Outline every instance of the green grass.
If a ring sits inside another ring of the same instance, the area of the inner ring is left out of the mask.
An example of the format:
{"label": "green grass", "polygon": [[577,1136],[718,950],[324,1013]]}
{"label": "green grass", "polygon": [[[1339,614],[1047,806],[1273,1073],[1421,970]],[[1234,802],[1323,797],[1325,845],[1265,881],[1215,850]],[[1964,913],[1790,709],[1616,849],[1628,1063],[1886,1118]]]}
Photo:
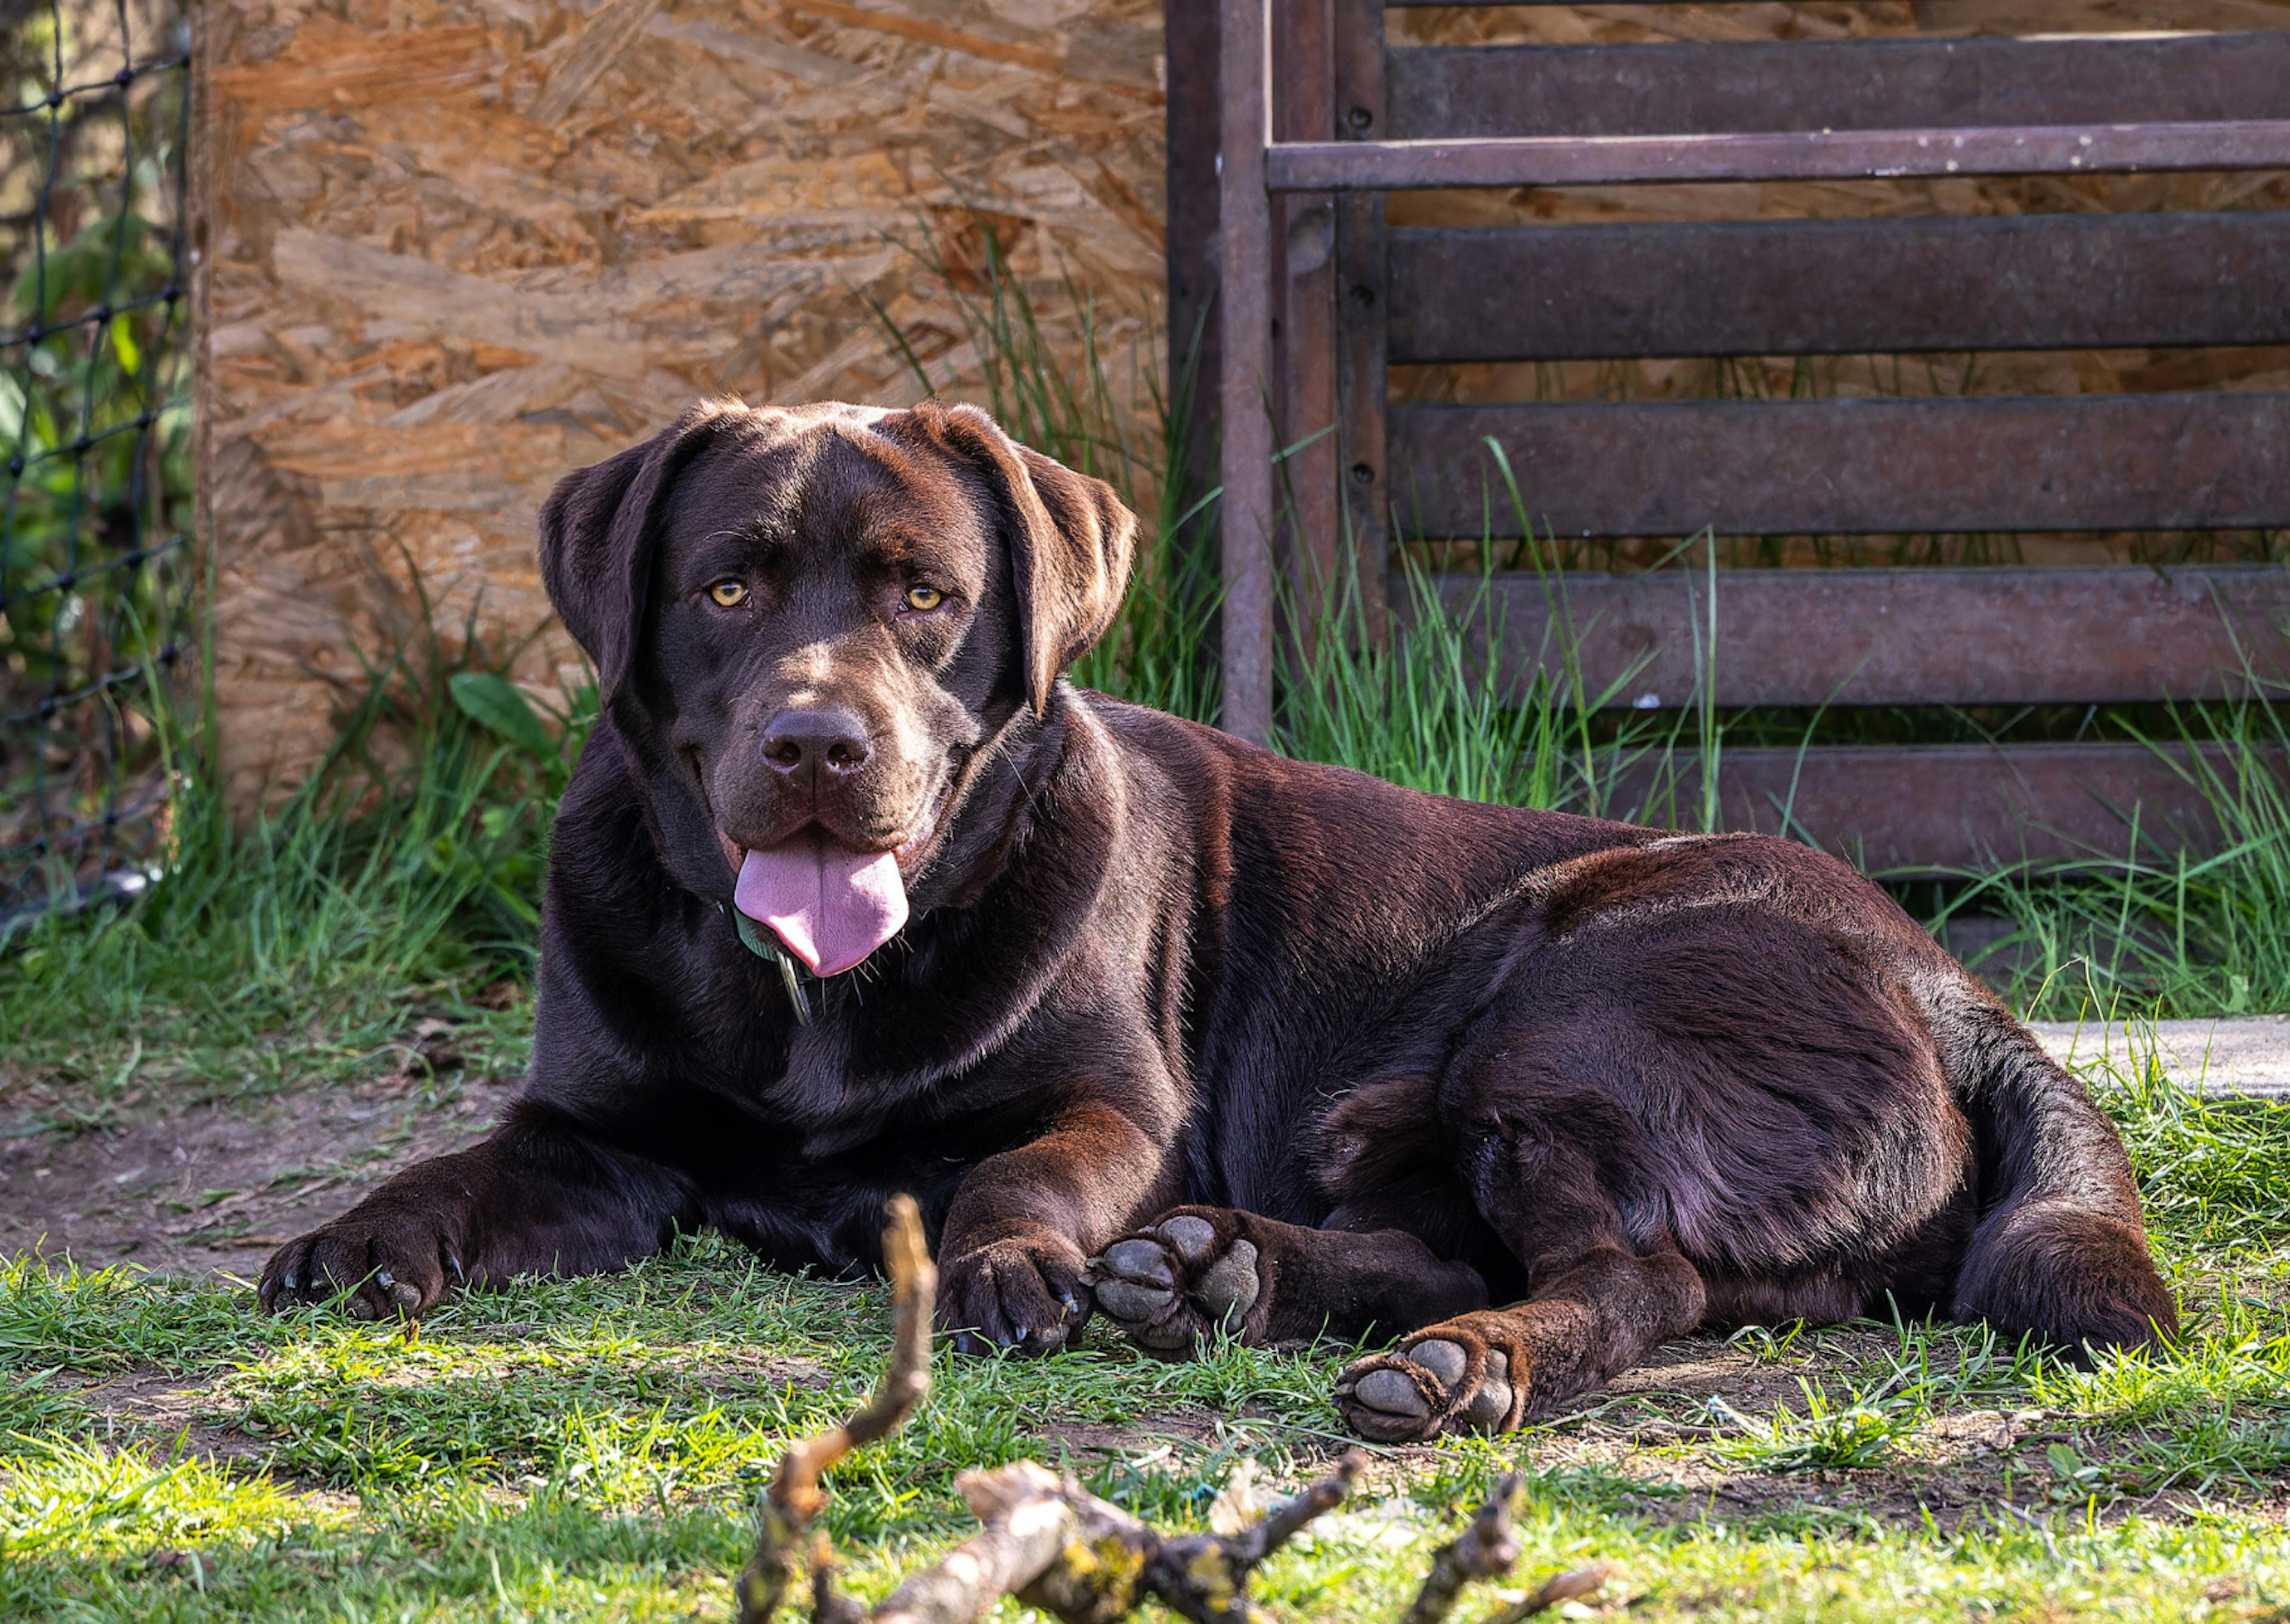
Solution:
{"label": "green grass", "polygon": [[212,729],[187,727],[159,692],[148,697],[176,780],[164,868],[130,908],[36,916],[0,939],[0,1072],[46,1076],[93,1122],[119,1098],[162,1086],[178,1101],[352,1079],[372,1073],[424,1010],[466,1025],[484,1063],[515,1070],[529,1039],[530,1007],[484,996],[529,982],[548,822],[594,708],[593,692],[570,694],[550,728],[493,669],[499,661],[470,626],[452,658],[436,642],[382,663],[322,766],[292,797],[245,825],[232,819],[204,745]]}
{"label": "green grass", "polygon": [[[789,1439],[835,1420],[871,1384],[888,1346],[883,1291],[774,1276],[728,1244],[704,1238],[611,1279],[532,1281],[450,1303],[412,1336],[312,1311],[267,1320],[232,1287],[15,1263],[0,1277],[0,1616],[44,1620],[725,1618],[759,1488]],[[1608,1608],[1644,1619],[2279,1618],[2290,1596],[2290,1320],[2285,1182],[2256,1172],[2290,1140],[2290,1108],[2202,1101],[2148,1068],[2093,1074],[2134,1148],[2165,1267],[2189,1310],[2185,1347],[2078,1372],[1977,1329],[1915,1323],[1759,1331],[1688,1346],[1685,1362],[1519,1436],[1379,1456],[1356,1503],[1270,1566],[1262,1588],[1277,1618],[1393,1618],[1436,1544],[1503,1469],[1528,1474],[1520,1580],[1594,1559],[1619,1564]],[[1032,1456],[1075,1468],[1095,1489],[1167,1525],[1195,1526],[1241,1459],[1277,1487],[1315,1473],[1339,1445],[1326,1390],[1347,1349],[1280,1354],[1222,1347],[1198,1363],[1171,1366],[1102,1346],[1045,1362],[938,1359],[934,1397],[904,1432],[837,1469],[827,1524],[866,1597],[966,1530],[952,1480],[959,1468]],[[1685,1378],[1713,1361],[1726,1366],[1718,1391]]]}
{"label": "green grass", "polygon": [[2092,861],[1985,876],[1968,876],[1943,910],[2003,913],[2015,926],[2008,948],[2022,959],[2031,1001],[2054,1014],[2070,1018],[2092,1007],[2158,1014],[2238,1014],[2290,1008],[2290,785],[2267,765],[2290,739],[2278,707],[2253,700],[2186,716],[2155,744],[2189,740],[2222,747],[2174,764],[2208,804],[2224,839],[2220,850],[2208,855],[2190,852],[2166,831],[2129,827],[2120,849],[2092,854]]}

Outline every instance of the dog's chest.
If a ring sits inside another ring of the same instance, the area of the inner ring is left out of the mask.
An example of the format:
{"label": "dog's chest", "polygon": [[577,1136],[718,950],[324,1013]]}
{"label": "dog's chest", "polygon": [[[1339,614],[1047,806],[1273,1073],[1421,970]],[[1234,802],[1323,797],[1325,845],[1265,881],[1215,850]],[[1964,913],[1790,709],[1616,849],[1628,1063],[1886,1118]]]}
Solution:
{"label": "dog's chest", "polygon": [[887,1171],[919,1157],[935,1164],[955,1140],[970,1140],[964,1119],[973,1114],[936,1072],[893,1072],[882,1066],[854,1022],[829,1018],[797,1028],[779,1055],[718,1074],[717,1089],[738,1101],[757,1138],[756,1149],[764,1164],[811,1170],[829,1162],[849,1162]]}

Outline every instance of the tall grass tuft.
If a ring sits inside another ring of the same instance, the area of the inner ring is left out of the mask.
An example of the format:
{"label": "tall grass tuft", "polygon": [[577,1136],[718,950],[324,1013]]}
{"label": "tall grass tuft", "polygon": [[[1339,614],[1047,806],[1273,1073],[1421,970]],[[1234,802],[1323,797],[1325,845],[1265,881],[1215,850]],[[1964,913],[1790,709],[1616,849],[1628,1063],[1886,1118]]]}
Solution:
{"label": "tall grass tuft", "polygon": [[[1051,337],[1025,279],[1012,268],[993,222],[980,215],[981,262],[973,275],[957,275],[925,236],[915,251],[937,276],[965,327],[964,352],[977,357],[982,404],[1014,438],[1114,487],[1141,521],[1134,582],[1117,621],[1072,674],[1080,684],[1197,720],[1213,721],[1219,701],[1213,625],[1220,591],[1213,548],[1203,545],[1201,523],[1216,493],[1196,492],[1189,414],[1199,334],[1192,335],[1180,375],[1170,388],[1148,356],[1131,356],[1128,370],[1142,397],[1124,402],[1113,383],[1093,300],[1065,276],[1061,280],[1074,332],[1064,347]],[[874,304],[873,314],[924,396],[935,397],[957,387],[954,372],[935,378],[886,310]]]}
{"label": "tall grass tuft", "polygon": [[[2239,1013],[2290,1009],[2290,791],[2279,772],[2290,739],[2279,705],[2250,699],[2173,714],[2175,734],[2143,740],[2198,790],[2223,839],[2214,855],[2192,853],[2176,830],[2131,821],[2122,852],[2095,852],[2073,862],[2019,868],[1970,879],[1941,916],[1976,912],[2005,915],[2014,928],[1994,949],[1997,957],[2014,961],[2033,1006],[2050,1015],[2110,1019],[2175,1013]],[[2216,748],[2181,751],[2188,742]]]}
{"label": "tall grass tuft", "polygon": [[219,763],[211,699],[186,718],[156,684],[148,699],[175,775],[162,856],[126,908],[28,916],[10,931],[0,988],[0,1049],[25,1066],[50,1054],[68,1064],[94,1033],[228,1051],[315,1020],[344,1032],[395,1026],[406,999],[430,991],[465,996],[500,979],[530,974],[548,826],[596,708],[593,688],[566,693],[548,721],[506,676],[507,657],[484,644],[472,619],[452,647],[436,636],[372,666],[325,756],[297,790],[244,821],[234,818]]}
{"label": "tall grass tuft", "polygon": [[[1402,600],[1392,607],[1393,634],[1380,642],[1370,636],[1356,567],[1310,586],[1318,600],[1306,614],[1289,587],[1285,622],[1301,630],[1281,643],[1281,692],[1273,742],[1287,755],[1344,765],[1429,792],[1542,809],[1675,823],[1684,762],[1714,760],[1723,724],[1707,705],[1693,713],[1700,734],[1688,743],[1683,713],[1661,720],[1614,707],[1644,667],[1637,661],[1593,692],[1584,673],[1564,572],[1544,564],[1541,548],[1522,548],[1551,610],[1544,644],[1513,668],[1503,664],[1509,642],[1490,563],[1497,554],[1490,524],[1475,550],[1479,574],[1445,577],[1461,584],[1453,594],[1404,549],[1398,552]],[[1516,522],[1531,535],[1527,506],[1500,444],[1488,443]]]}

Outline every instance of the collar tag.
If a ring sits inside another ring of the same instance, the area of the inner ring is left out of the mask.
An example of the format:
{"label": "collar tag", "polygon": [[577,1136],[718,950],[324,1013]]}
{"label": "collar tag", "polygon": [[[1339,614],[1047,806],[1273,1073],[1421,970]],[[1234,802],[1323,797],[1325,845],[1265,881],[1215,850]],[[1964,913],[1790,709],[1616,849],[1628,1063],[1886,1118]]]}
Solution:
{"label": "collar tag", "polygon": [[797,1024],[808,1026],[812,1019],[812,1012],[797,963],[776,940],[766,935],[754,921],[735,908],[726,908],[733,917],[741,943],[757,956],[776,962],[781,974],[782,980]]}

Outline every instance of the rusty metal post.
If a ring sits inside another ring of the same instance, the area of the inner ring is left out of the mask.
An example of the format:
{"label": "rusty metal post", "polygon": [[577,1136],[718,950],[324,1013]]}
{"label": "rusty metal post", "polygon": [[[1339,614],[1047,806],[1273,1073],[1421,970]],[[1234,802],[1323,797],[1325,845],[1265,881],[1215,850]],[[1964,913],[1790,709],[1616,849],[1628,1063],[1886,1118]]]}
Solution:
{"label": "rusty metal post", "polygon": [[1221,361],[1220,398],[1221,447],[1221,726],[1238,737],[1262,744],[1269,738],[1273,699],[1274,496],[1271,402],[1270,203],[1265,182],[1265,151],[1269,142],[1269,0],[1222,0],[1221,49],[1220,232]]}

